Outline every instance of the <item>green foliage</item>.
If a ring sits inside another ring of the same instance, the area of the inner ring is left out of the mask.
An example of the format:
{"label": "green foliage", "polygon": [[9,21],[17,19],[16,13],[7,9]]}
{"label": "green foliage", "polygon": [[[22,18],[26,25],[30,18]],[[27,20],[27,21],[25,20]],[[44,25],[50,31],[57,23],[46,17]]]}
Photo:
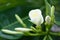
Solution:
{"label": "green foliage", "polygon": [[[28,27],[31,25],[33,24],[29,23],[28,19],[29,21],[28,14],[31,9],[33,9],[38,8],[44,11],[45,7],[44,3],[45,5],[44,0],[0,0],[0,30],[3,28],[12,30],[17,27],[22,27],[22,25],[18,23],[18,22],[15,17],[15,14],[18,14],[24,21],[26,23]],[[60,8],[58,7],[60,7],[59,3],[60,5],[60,0],[52,0],[54,1],[50,0],[49,1],[49,2],[54,5],[55,5],[56,10],[55,10],[56,24],[59,25],[60,25]],[[21,35],[12,35],[6,34],[0,31],[0,40],[6,40],[10,39],[11,40],[15,40],[16,38],[16,40],[21,38],[21,40],[23,39],[24,40],[23,37],[25,36]],[[29,39],[31,40],[33,39],[34,40],[38,40],[37,36],[36,38],[31,37],[33,38]],[[47,12],[48,14],[49,10],[48,8],[51,6],[48,4],[49,7],[47,7],[48,12]],[[45,12],[42,13],[45,14]],[[28,40],[28,39],[24,38],[27,40]],[[50,2],[50,1],[51,1],[52,2]],[[29,38],[30,38],[30,37],[29,36]],[[39,38],[40,38],[40,37],[39,36]],[[42,38],[41,37],[41,39],[42,39]]]}

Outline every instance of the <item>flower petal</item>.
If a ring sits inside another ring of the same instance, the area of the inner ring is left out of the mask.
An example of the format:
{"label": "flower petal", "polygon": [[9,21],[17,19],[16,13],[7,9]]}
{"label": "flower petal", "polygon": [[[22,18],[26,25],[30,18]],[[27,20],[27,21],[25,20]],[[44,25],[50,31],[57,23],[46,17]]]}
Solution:
{"label": "flower petal", "polygon": [[43,17],[41,13],[41,10],[39,9],[34,9],[36,10],[32,10],[29,12],[29,16],[31,20],[31,22],[32,22],[37,25],[39,25],[43,23],[44,22]]}

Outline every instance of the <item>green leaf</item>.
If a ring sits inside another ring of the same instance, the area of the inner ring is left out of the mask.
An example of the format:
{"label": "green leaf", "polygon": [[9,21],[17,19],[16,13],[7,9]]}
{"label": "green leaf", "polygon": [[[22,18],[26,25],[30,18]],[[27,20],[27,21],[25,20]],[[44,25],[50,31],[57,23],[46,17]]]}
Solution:
{"label": "green leaf", "polygon": [[11,35],[5,34],[0,31],[0,37],[8,39],[17,39],[21,37],[23,35]]}
{"label": "green leaf", "polygon": [[[19,7],[18,5],[18,7],[7,10],[3,11],[0,12],[0,30],[1,32],[1,29],[6,29],[13,30],[14,32],[14,28],[19,27],[23,27],[16,19],[15,17],[15,13],[19,15],[21,17],[25,24],[26,23],[28,28],[29,27],[30,27],[31,24],[29,22],[27,18],[29,18],[27,16],[28,12],[30,9],[26,7]],[[1,37],[7,39],[12,39],[10,40],[17,39],[18,39],[22,37],[24,35],[11,35],[0,32],[0,36]],[[7,38],[7,36],[8,36],[8,37]]]}
{"label": "green leaf", "polygon": [[[22,37],[22,35],[12,35],[6,34],[2,32],[0,32],[0,37],[8,39],[17,39]],[[15,27],[20,27],[22,25],[18,24],[17,20],[16,22],[15,22],[4,27],[1,29],[5,29],[14,30]],[[0,31],[1,31],[1,30],[0,29]]]}
{"label": "green leaf", "polygon": [[60,25],[60,11],[56,11],[55,14],[55,24]]}
{"label": "green leaf", "polygon": [[42,39],[45,40],[47,39],[47,36],[46,36]]}
{"label": "green leaf", "polygon": [[60,25],[60,21],[58,21],[54,22],[58,25]]}
{"label": "green leaf", "polygon": [[51,5],[47,2],[49,1],[45,0],[46,10],[46,15],[50,15],[51,11]]}
{"label": "green leaf", "polygon": [[56,33],[58,32],[50,32],[51,35],[60,36],[60,32]]}
{"label": "green leaf", "polygon": [[53,40],[50,35],[48,35],[49,39],[52,40]]}
{"label": "green leaf", "polygon": [[40,38],[41,37],[37,36],[32,39],[34,40],[40,40]]}
{"label": "green leaf", "polygon": [[[16,27],[23,27],[23,26],[21,26],[21,24],[19,24],[17,21],[11,24],[9,24],[9,25],[2,28],[5,28],[6,29],[14,30],[14,28],[16,28]],[[22,35],[16,36],[16,38],[15,37],[14,35],[4,34],[4,33],[2,33],[0,34],[0,37],[2,37],[7,39],[17,39],[22,37]],[[28,23],[27,27],[30,27],[28,25],[32,25]],[[5,37],[5,36],[8,36],[8,37]],[[23,19],[25,21],[24,18]],[[26,19],[26,18],[25,18]],[[28,20],[27,21],[28,21]],[[26,23],[27,24],[27,23]],[[19,26],[20,25],[20,26]]]}
{"label": "green leaf", "polygon": [[51,36],[50,35],[46,35],[43,40],[52,40]]}
{"label": "green leaf", "polygon": [[0,0],[0,11],[6,10],[17,6],[19,5],[23,6],[21,5],[26,5],[28,3],[24,0]]}

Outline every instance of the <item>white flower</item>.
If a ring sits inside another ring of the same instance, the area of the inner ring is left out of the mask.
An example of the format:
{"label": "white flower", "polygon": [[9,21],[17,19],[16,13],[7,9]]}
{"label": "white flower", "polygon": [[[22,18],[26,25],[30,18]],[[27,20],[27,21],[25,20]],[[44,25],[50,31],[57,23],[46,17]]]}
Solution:
{"label": "white flower", "polygon": [[0,30],[5,33],[12,34],[24,34],[22,32],[18,32],[5,29]]}
{"label": "white flower", "polygon": [[39,9],[34,9],[36,10],[32,10],[29,12],[29,16],[31,20],[30,21],[35,24],[37,25],[41,25],[44,21],[43,17],[41,13],[41,10]]}
{"label": "white flower", "polygon": [[26,28],[15,28],[16,31],[27,32],[28,31],[32,31],[32,29]]}
{"label": "white flower", "polygon": [[50,16],[46,16],[45,21],[48,25],[49,24],[51,23],[51,17]]}

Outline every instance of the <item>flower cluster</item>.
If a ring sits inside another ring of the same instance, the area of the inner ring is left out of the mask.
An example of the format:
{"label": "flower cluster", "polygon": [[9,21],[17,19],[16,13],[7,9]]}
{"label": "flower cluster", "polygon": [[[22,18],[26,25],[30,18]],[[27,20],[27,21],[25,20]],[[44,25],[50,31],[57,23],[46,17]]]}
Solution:
{"label": "flower cluster", "polygon": [[[46,15],[44,18],[40,9],[36,9],[32,10],[29,12],[29,16],[30,20],[29,21],[36,25],[35,27],[31,25],[30,28],[27,28],[27,26],[20,17],[16,14],[15,15],[15,16],[17,20],[24,28],[17,28],[13,29],[16,31],[13,31],[5,29],[0,30],[5,33],[12,34],[21,34],[33,36],[41,35],[45,35],[47,32],[48,34],[52,26],[50,25],[53,25],[55,20],[54,19],[54,13],[55,7],[53,5],[50,10],[50,15]],[[42,24],[45,25],[46,30],[45,33],[42,29]]]}
{"label": "flower cluster", "polygon": [[[50,32],[50,30],[54,31],[51,29],[53,24],[54,24],[55,21],[54,14],[55,7],[53,5],[51,8],[50,15],[46,15],[45,17],[43,16],[41,10],[40,9],[36,9],[32,10],[29,12],[29,16],[30,20],[29,21],[34,24],[36,25],[34,26],[31,25],[30,28],[27,28],[27,26],[20,17],[19,17],[16,13],[15,16],[17,20],[23,27],[22,28],[18,27],[20,28],[14,28],[15,31],[4,29],[0,30],[3,32],[9,34],[20,34],[24,35],[33,36],[46,35],[44,38],[44,40],[45,40],[47,36],[47,34],[49,38],[52,39],[50,35],[51,33],[52,35],[54,34]],[[41,26],[44,25],[45,29],[45,31],[42,30],[43,27]],[[54,29],[54,28],[53,27],[53,29]]]}
{"label": "flower cluster", "polygon": [[[42,13],[40,9],[34,9],[36,10],[32,10],[29,12],[29,16],[31,20],[30,21],[38,26],[39,25],[41,25],[44,21],[44,17],[43,19]],[[51,20],[51,18],[48,14],[45,18],[45,22],[48,24],[50,24]]]}
{"label": "flower cluster", "polygon": [[[11,34],[20,34],[18,33],[23,34],[24,34],[24,32],[34,31],[39,32],[41,31],[41,24],[43,24],[44,20],[44,18],[40,9],[33,9],[35,10],[31,10],[29,13],[29,16],[30,20],[29,21],[36,25],[36,28],[33,27],[33,26],[30,28],[26,28],[27,27],[26,25],[22,20],[16,13],[15,16],[18,21],[18,23],[19,21],[21,25],[22,24],[25,28],[19,28],[15,28],[16,31],[12,31],[4,29],[2,29],[3,32]],[[51,18],[48,14],[45,18],[45,23],[46,25],[50,25],[51,23]]]}

